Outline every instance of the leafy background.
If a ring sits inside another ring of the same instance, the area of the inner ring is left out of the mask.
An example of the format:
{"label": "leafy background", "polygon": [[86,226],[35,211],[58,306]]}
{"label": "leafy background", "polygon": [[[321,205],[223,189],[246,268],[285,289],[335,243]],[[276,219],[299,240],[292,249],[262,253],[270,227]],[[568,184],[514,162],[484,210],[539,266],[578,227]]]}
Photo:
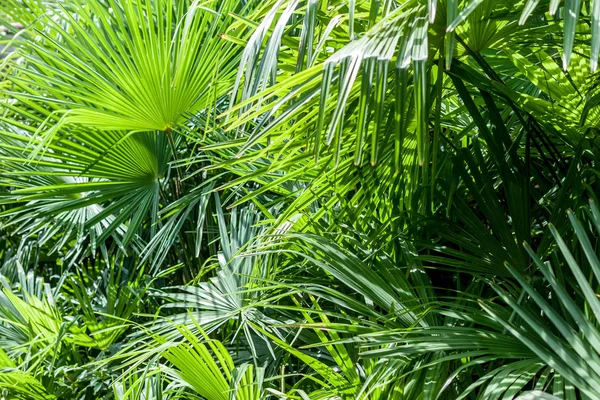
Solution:
{"label": "leafy background", "polygon": [[598,126],[600,122],[597,62],[600,49],[600,1],[397,0],[90,0],[3,0],[0,4],[0,88],[0,390],[5,399],[372,399],[600,399],[600,235]]}

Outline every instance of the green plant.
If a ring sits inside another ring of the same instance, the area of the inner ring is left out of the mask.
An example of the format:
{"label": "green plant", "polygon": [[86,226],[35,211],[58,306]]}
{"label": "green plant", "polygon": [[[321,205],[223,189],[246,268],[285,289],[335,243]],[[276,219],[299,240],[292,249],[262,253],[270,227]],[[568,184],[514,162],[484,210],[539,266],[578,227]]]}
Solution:
{"label": "green plant", "polygon": [[5,1],[0,6],[0,21],[6,26],[0,75],[0,389],[6,398],[91,399],[417,399],[570,399],[599,397],[598,293],[599,175],[597,66],[599,1],[411,0],[169,0]]}

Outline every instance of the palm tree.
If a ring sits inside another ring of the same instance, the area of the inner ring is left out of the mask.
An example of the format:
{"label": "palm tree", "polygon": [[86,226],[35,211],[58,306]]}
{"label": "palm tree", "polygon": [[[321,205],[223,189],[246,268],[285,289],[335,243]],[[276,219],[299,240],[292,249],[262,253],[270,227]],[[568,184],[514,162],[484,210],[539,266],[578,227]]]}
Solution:
{"label": "palm tree", "polygon": [[598,233],[598,97],[595,73],[600,46],[598,1],[504,1],[254,0],[14,1],[2,4],[0,21],[22,23],[25,28],[12,27],[14,52],[3,60],[0,130],[1,224],[0,369],[0,389],[16,398],[401,399],[600,398],[598,323]]}

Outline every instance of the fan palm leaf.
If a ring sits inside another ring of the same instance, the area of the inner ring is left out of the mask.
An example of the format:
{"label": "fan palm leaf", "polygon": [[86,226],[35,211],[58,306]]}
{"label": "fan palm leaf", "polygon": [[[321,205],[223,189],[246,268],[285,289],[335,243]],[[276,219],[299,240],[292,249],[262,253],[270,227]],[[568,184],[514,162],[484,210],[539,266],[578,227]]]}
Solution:
{"label": "fan palm leaf", "polygon": [[207,106],[212,99],[219,96],[225,88],[225,83],[235,69],[235,47],[219,37],[231,22],[229,13],[239,8],[234,1],[219,2],[216,11],[209,8],[211,2],[166,1],[111,3],[106,6],[99,2],[72,2],[44,13],[43,26],[36,25],[30,34],[38,37],[24,42],[23,56],[26,60],[21,71],[10,79],[25,90],[11,93],[17,99],[30,99],[52,105],[51,116],[60,115],[59,123],[53,125],[45,134],[43,143],[47,144],[64,125],[76,124],[98,129],[121,131],[169,131],[185,120],[186,115],[195,113]]}

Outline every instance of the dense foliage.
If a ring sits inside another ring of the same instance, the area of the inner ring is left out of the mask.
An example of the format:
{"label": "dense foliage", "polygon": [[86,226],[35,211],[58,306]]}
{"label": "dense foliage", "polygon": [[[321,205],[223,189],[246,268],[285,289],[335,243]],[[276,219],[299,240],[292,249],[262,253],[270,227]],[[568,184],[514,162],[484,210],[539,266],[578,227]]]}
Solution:
{"label": "dense foliage", "polygon": [[217,400],[298,399],[423,400],[446,399],[600,399],[600,139],[600,75],[596,72],[600,43],[600,0],[143,0],[0,0],[0,54],[0,395],[8,399],[198,399]]}

